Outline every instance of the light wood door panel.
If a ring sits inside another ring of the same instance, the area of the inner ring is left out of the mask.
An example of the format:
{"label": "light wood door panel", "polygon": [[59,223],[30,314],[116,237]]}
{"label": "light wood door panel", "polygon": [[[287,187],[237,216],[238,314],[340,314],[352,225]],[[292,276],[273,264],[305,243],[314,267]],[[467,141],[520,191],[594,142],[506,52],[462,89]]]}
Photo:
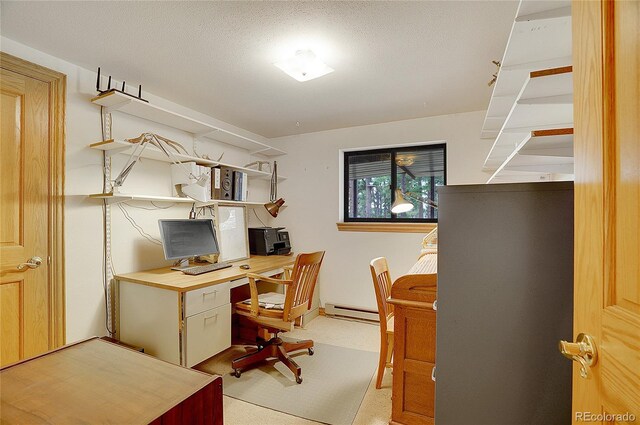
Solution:
{"label": "light wood door panel", "polygon": [[[2,199],[0,237],[0,285],[2,289],[2,354],[0,365],[52,349],[50,330],[50,286],[47,260],[49,256],[49,205],[49,110],[50,106],[49,85],[45,82],[7,70],[2,68],[0,90],[2,111],[1,120],[0,194]],[[37,255],[43,259],[42,265],[35,269],[18,270],[16,266]]]}
{"label": "light wood door panel", "polygon": [[[575,184],[576,208],[574,334],[585,333],[593,336],[598,352],[598,359],[586,379],[580,376],[578,364],[574,366],[573,393],[574,424],[582,423],[578,414],[582,412],[616,415],[631,414],[640,420],[640,1],[606,1],[573,1],[574,73],[574,134],[576,177]],[[614,416],[600,423],[624,423]]]}
{"label": "light wood door panel", "polygon": [[16,362],[22,358],[22,343],[21,336],[22,320],[20,314],[21,282],[4,282],[0,287],[0,306],[2,317],[0,324],[0,364],[4,364]]}

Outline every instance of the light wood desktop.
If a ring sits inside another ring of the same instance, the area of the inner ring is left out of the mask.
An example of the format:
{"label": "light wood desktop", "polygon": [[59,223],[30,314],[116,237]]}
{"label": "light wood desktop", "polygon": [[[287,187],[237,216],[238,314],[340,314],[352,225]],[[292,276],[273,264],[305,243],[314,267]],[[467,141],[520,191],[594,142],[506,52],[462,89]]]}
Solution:
{"label": "light wood desktop", "polygon": [[135,351],[97,338],[87,340],[72,344],[36,357],[2,368],[0,374],[2,384],[0,418],[0,423],[31,424],[109,423],[126,424],[222,424],[222,378],[172,365]]}
{"label": "light wood desktop", "polygon": [[[115,277],[118,282],[118,297],[119,337],[123,342],[144,348],[146,353],[167,361],[189,367],[199,363],[231,346],[231,290],[249,284],[247,274],[256,273],[268,276],[277,276],[284,272],[284,267],[294,264],[295,255],[283,256],[256,256],[232,263],[232,267],[194,276],[187,275],[168,267],[119,275]],[[249,269],[242,269],[238,266],[248,264]]]}

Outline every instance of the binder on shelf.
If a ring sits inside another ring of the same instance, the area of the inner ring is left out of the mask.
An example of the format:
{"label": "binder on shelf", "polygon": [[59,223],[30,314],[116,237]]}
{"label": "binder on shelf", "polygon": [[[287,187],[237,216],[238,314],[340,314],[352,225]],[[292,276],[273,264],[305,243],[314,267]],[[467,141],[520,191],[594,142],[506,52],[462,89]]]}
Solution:
{"label": "binder on shelf", "polygon": [[233,200],[238,201],[247,201],[247,191],[248,181],[247,172],[235,171],[233,173],[234,180],[233,191]]}
{"label": "binder on shelf", "polygon": [[221,199],[221,172],[220,167],[215,167],[211,168],[211,178],[211,199],[214,200]]}

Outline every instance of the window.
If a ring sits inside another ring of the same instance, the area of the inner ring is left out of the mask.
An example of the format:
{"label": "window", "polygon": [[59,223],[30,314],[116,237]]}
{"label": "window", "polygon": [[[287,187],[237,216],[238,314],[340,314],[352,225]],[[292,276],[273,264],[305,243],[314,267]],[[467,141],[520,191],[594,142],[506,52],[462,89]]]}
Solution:
{"label": "window", "polygon": [[[437,222],[437,209],[417,200],[437,202],[437,186],[446,185],[446,144],[441,144],[348,152],[344,152],[344,222]],[[400,189],[406,195],[405,199],[415,205],[412,210],[399,214],[391,214],[391,207],[395,199],[395,189]]]}

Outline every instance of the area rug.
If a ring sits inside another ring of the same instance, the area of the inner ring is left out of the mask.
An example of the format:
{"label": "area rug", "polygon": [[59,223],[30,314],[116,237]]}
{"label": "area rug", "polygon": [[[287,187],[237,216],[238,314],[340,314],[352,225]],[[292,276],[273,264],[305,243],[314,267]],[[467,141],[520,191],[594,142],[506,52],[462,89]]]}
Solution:
{"label": "area rug", "polygon": [[315,343],[315,355],[309,356],[305,350],[292,356],[302,369],[303,382],[297,385],[291,371],[280,362],[270,361],[259,367],[243,372],[240,379],[230,375],[231,370],[230,363],[231,359],[242,355],[245,351],[243,347],[234,346],[213,362],[206,362],[196,366],[199,370],[223,375],[223,391],[225,395],[267,408],[318,422],[334,425],[351,425],[357,413],[377,366],[378,353]]}

